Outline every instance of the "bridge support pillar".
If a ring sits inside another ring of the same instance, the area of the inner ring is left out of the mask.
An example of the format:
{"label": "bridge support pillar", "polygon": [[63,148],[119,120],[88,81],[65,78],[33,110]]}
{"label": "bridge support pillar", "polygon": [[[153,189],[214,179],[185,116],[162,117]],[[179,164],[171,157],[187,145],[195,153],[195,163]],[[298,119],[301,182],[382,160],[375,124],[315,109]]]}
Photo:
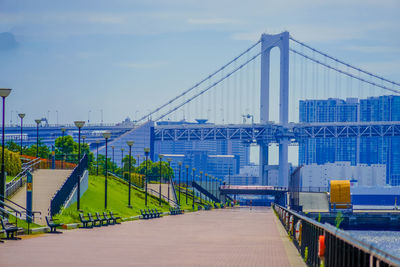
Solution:
{"label": "bridge support pillar", "polygon": [[289,169],[288,156],[288,150],[289,140],[287,139],[281,139],[279,145],[279,179],[278,186],[288,186]]}
{"label": "bridge support pillar", "polygon": [[261,180],[261,184],[264,185],[268,185],[268,174],[267,170],[268,162],[268,144],[266,144],[262,142],[262,143],[259,144],[260,151],[259,154],[259,173]]}

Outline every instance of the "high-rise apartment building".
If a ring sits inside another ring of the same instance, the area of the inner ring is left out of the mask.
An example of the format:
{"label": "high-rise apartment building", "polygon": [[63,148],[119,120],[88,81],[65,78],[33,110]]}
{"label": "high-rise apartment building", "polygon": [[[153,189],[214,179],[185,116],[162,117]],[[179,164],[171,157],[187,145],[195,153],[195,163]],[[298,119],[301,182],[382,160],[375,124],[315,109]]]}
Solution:
{"label": "high-rise apartment building", "polygon": [[[321,164],[343,161],[351,162],[351,165],[364,164],[386,164],[386,183],[393,185],[400,185],[400,137],[363,137],[358,140],[355,138],[317,138],[304,140],[299,145],[299,164],[310,164],[314,163]],[[300,106],[299,121],[304,123],[323,122],[347,122],[390,121],[400,121],[400,96],[390,96],[370,97],[366,99],[349,98],[345,100],[341,99],[313,100],[305,100],[300,101]],[[357,144],[359,140],[359,149],[357,152]]]}

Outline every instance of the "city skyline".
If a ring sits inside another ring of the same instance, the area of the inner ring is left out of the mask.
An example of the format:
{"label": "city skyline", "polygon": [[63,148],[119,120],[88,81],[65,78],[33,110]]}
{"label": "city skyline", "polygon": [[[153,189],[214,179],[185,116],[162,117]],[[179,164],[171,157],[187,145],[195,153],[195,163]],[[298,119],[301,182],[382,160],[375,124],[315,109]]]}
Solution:
{"label": "city skyline", "polygon": [[[27,113],[26,122],[49,115],[49,123],[56,123],[58,114],[58,123],[67,123],[79,119],[100,122],[102,109],[104,123],[123,121],[127,115],[133,120],[191,86],[257,40],[262,32],[272,33],[287,30],[295,37],[341,58],[351,58],[354,64],[397,81],[400,61],[398,29],[394,26],[399,20],[396,11],[400,5],[395,1],[387,1],[383,4],[378,1],[329,2],[316,5],[300,5],[292,0],[287,4],[256,1],[246,5],[238,3],[231,5],[229,11],[224,10],[225,3],[204,2],[198,3],[175,1],[146,3],[118,1],[112,6],[103,1],[80,3],[74,2],[62,5],[52,5],[50,1],[43,1],[33,4],[28,1],[0,1],[1,12],[0,41],[0,56],[6,64],[0,67],[3,74],[0,78],[1,87],[11,87],[13,91],[7,101],[6,122],[15,121],[17,111]],[[314,15],[312,23],[308,16],[311,11]],[[278,12],[284,12],[288,16],[281,17]],[[214,9],[219,12],[209,12]],[[314,23],[315,19],[321,23]]]}

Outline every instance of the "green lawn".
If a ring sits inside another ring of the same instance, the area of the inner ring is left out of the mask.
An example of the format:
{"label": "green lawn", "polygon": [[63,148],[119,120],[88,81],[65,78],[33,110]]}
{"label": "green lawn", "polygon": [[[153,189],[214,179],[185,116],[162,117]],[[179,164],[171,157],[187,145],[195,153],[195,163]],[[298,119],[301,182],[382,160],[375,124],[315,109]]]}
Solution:
{"label": "green lawn", "polygon": [[[163,200],[162,205],[160,208],[158,199],[148,194],[148,206],[145,208],[145,194],[143,190],[136,189],[132,186],[131,195],[131,202],[132,208],[128,208],[128,187],[126,183],[115,178],[108,178],[108,202],[107,211],[112,211],[119,216],[126,218],[140,214],[140,209],[148,208],[152,209],[156,208],[160,211],[169,211],[169,205]],[[104,176],[95,176],[89,175],[89,186],[87,190],[81,198],[81,209],[86,215],[89,211],[93,214],[96,212],[101,212],[105,211],[104,206]],[[63,223],[67,223],[80,222],[79,217],[79,213],[76,209],[76,202],[59,214],[54,217],[58,219]]]}
{"label": "green lawn", "polygon": [[6,183],[10,182],[14,177],[15,176],[6,176]]}
{"label": "green lawn", "polygon": [[[193,200],[191,194],[192,194],[192,190],[188,190],[187,203],[186,205],[186,188],[184,187],[180,187],[181,190],[180,199],[181,208],[185,210],[191,210],[192,208],[192,204]],[[212,202],[205,201],[203,198],[202,202],[211,205]],[[195,201],[195,210],[197,210],[198,209],[198,205]],[[177,189],[176,192],[177,198],[179,198],[179,192]],[[196,201],[200,201],[200,198],[196,197],[194,198],[198,200]],[[204,195],[203,196],[204,198]]]}

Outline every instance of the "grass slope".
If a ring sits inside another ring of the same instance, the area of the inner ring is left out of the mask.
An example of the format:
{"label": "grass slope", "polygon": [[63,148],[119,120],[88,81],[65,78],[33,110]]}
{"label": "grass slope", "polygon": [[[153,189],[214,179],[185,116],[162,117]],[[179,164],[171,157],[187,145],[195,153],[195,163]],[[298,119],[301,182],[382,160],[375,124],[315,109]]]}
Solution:
{"label": "grass slope", "polygon": [[[152,209],[156,208],[160,211],[169,211],[169,205],[163,200],[161,208],[159,205],[158,199],[148,194],[148,206],[145,208],[145,193],[141,190],[131,187],[131,202],[132,208],[128,208],[128,187],[126,183],[115,178],[108,178],[108,200],[107,211],[112,211],[119,216],[126,218],[140,214],[140,209],[148,208]],[[90,211],[93,215],[96,212],[101,212],[106,211],[104,208],[105,204],[104,197],[104,176],[95,176],[89,175],[89,187],[82,197],[80,205],[81,210],[86,214]],[[76,203],[63,210],[61,214],[56,215],[55,218],[59,219],[63,223],[67,223],[80,222],[76,204]]]}

